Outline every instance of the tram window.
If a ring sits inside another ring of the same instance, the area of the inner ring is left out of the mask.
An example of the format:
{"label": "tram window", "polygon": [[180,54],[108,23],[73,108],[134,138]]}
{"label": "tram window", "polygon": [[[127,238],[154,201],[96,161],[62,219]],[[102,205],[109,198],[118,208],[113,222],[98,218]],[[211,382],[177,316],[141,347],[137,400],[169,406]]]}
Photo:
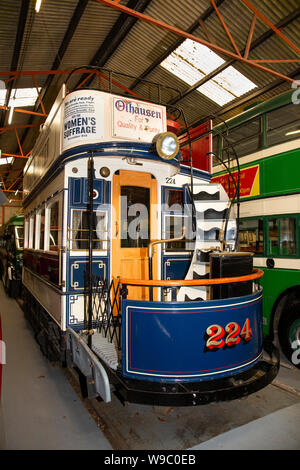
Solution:
{"label": "tram window", "polygon": [[183,212],[184,208],[183,191],[183,190],[172,189],[166,188],[165,191],[165,202],[167,207],[166,210],[171,211],[178,211]]}
{"label": "tram window", "polygon": [[[89,247],[89,212],[82,210],[73,210],[72,217],[71,241],[71,245],[72,249],[77,250],[87,250]],[[93,229],[93,249],[100,250],[107,250],[107,219],[106,212],[100,211],[94,212],[93,213],[92,227]]]}
{"label": "tram window", "polygon": [[121,225],[120,230],[121,244],[121,248],[141,248],[148,247],[150,240],[150,192],[149,188],[128,186],[123,186],[121,189]]}
{"label": "tram window", "polygon": [[271,112],[267,113],[267,142],[269,146],[292,140],[300,137],[300,124],[299,126],[300,118],[300,110],[299,106],[292,104],[283,107],[275,110]]}
{"label": "tram window", "polygon": [[263,255],[263,219],[250,219],[248,220],[241,220],[239,227],[239,251],[247,251],[253,252],[258,255]]}
{"label": "tram window", "polygon": [[45,226],[45,209],[43,209],[39,214],[39,230],[38,228],[39,233],[37,238],[38,244],[39,245],[35,248],[42,250],[44,249],[44,244]]}
{"label": "tram window", "polygon": [[[187,234],[190,232],[186,226],[189,220],[180,215],[165,215],[165,234],[164,239],[180,238],[182,235],[184,225],[185,227],[185,233]],[[165,244],[165,252],[177,252],[192,251],[194,248],[194,244],[192,236],[190,240],[187,236],[182,240],[170,242]]]}
{"label": "tram window", "polygon": [[225,161],[227,158],[226,154],[227,152],[231,155],[231,159],[234,159],[235,157],[232,147],[232,145],[238,157],[248,154],[252,153],[260,149],[261,145],[261,122],[260,118],[247,122],[237,127],[230,130],[229,135],[225,138],[223,138],[223,153]]}
{"label": "tram window", "polygon": [[293,217],[289,217],[287,218],[280,218],[280,254],[283,256],[296,255],[296,219]]}
{"label": "tram window", "polygon": [[61,229],[59,221],[59,201],[56,201],[48,208],[49,226],[48,238],[47,243],[48,246],[51,251],[57,251],[59,247],[61,244]]}
{"label": "tram window", "polygon": [[269,219],[268,224],[269,247],[268,251],[270,255],[274,256],[279,255],[279,239],[278,220],[276,219]]}
{"label": "tram window", "polygon": [[24,221],[24,248],[28,248],[29,244],[29,221],[27,217]]}
{"label": "tram window", "polygon": [[24,227],[22,226],[17,226],[15,227],[16,245],[17,249],[22,249],[24,246]]}
{"label": "tram window", "polygon": [[35,247],[35,241],[36,223],[36,216],[34,215],[30,217],[29,234],[29,243],[28,247],[34,249]]}

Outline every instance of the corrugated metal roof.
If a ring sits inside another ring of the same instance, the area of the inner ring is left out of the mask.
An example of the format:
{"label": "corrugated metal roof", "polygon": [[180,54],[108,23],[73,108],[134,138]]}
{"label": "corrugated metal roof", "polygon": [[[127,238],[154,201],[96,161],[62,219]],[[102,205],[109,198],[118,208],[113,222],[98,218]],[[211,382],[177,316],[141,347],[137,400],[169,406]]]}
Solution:
{"label": "corrugated metal roof", "polygon": [[[107,45],[107,37],[112,40],[111,31],[118,20],[121,29],[127,16],[94,0],[89,1],[79,14],[80,0],[44,0],[39,14],[34,13],[34,2],[22,2],[18,0],[0,3],[0,71],[9,71],[14,57],[17,61],[17,70],[51,70],[56,58],[60,69],[63,70],[90,64],[103,44]],[[189,85],[158,65],[178,44],[180,36],[138,20],[129,24],[127,34],[105,62],[105,67],[136,76],[145,75],[145,78],[177,88],[183,93],[189,89]],[[236,52],[209,0],[198,2],[191,0],[154,0],[150,1],[136,0],[136,7],[145,8],[144,14],[188,32],[193,25],[194,36],[217,43],[220,47]],[[239,0],[217,0],[218,8],[232,35],[237,46],[242,53],[245,49],[253,16],[253,12]],[[289,40],[299,47],[300,43],[300,31],[299,0],[251,0],[253,5],[275,25],[298,10],[298,17],[281,30]],[[267,33],[270,37],[250,52],[249,58],[258,60],[267,59],[299,59],[296,52],[274,33],[270,34],[269,27],[257,18],[252,40],[252,44]],[[282,82],[274,76],[235,60],[233,66],[241,73],[257,85],[255,91],[266,90],[258,99],[267,99],[290,87],[290,83]],[[196,90],[188,94],[175,104],[183,108],[189,124],[199,120],[211,114],[220,112],[223,108]],[[51,85],[46,94],[45,104],[48,111],[64,78],[63,76],[54,77],[50,82],[47,76],[37,76],[38,86]],[[20,9],[25,3],[29,4],[24,32],[19,50],[15,50]],[[250,102],[257,101],[257,94],[253,95],[252,91],[242,96],[243,104],[237,107],[239,98],[224,106],[230,110],[221,117],[230,117],[240,112],[249,95]],[[264,65],[285,75],[295,73],[299,68],[299,63],[273,63]],[[7,132],[0,136],[0,148],[8,153],[18,152],[17,142]],[[150,85],[138,83],[133,90],[148,99],[156,99],[156,92]],[[20,129],[18,133],[21,139],[26,136],[24,151],[30,150],[37,128],[29,132]],[[40,123],[41,119],[15,113],[14,123],[25,124],[29,122]],[[74,18],[78,23],[74,31],[70,33],[62,58],[57,56]],[[31,77],[23,77],[14,81],[13,86],[26,87],[33,86]],[[118,78],[127,88],[136,83],[133,79]],[[167,101],[174,99],[176,93],[169,91],[164,94],[163,99]],[[209,33],[197,22],[199,17],[205,13],[205,27]],[[1,111],[2,125],[7,123],[7,113]],[[24,163],[21,159],[17,159],[13,167],[21,168]],[[77,84],[81,76],[75,76],[70,83],[71,87]],[[129,6],[133,4],[134,0],[121,0],[121,4]],[[224,54],[219,54],[227,62],[231,60]],[[272,84],[278,82],[278,86],[273,88]],[[96,79],[91,84],[98,85]]]}

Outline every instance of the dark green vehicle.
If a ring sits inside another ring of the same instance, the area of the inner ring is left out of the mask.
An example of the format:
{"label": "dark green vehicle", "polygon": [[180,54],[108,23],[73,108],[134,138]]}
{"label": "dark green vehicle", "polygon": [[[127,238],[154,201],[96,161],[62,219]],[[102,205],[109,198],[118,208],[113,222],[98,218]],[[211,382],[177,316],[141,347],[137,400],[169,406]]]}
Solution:
{"label": "dark green vehicle", "polygon": [[[221,157],[229,158],[233,177],[237,180],[236,154],[239,158],[240,172],[240,200],[239,251],[254,252],[254,266],[265,272],[260,282],[264,289],[263,300],[263,333],[271,338],[278,337],[282,350],[291,363],[300,369],[300,176],[300,107],[299,92],[292,89],[265,102],[261,103],[230,119],[226,123],[215,127],[214,153]],[[228,183],[229,179],[224,167],[216,162],[212,182],[221,184],[233,195],[234,185]],[[229,144],[234,143],[235,154]],[[225,137],[219,133],[225,129]]]}
{"label": "dark green vehicle", "polygon": [[1,227],[0,236],[0,273],[4,287],[8,295],[16,298],[20,294],[22,279],[23,251],[24,233],[24,214],[14,216],[5,224]]}

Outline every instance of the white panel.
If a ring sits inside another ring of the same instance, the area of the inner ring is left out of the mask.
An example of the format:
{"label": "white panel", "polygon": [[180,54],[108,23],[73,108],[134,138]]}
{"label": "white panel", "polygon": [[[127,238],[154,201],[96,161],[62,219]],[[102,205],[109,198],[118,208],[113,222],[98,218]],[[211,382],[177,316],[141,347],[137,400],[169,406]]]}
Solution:
{"label": "white panel", "polygon": [[65,320],[61,318],[62,316],[62,299],[66,299],[64,297],[47,283],[42,280],[36,275],[35,275],[25,268],[23,268],[23,283],[26,287],[38,301],[42,306],[60,326]]}

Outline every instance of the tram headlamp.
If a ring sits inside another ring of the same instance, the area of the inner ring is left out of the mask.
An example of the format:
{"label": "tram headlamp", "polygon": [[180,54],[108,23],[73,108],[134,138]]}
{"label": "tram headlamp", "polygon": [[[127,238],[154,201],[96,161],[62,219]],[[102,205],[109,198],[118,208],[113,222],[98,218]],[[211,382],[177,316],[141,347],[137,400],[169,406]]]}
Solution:
{"label": "tram headlamp", "polygon": [[175,157],[179,151],[179,142],[177,137],[174,133],[170,132],[163,132],[165,133],[158,134],[154,137],[153,142],[156,151],[159,156],[165,160],[169,160]]}

